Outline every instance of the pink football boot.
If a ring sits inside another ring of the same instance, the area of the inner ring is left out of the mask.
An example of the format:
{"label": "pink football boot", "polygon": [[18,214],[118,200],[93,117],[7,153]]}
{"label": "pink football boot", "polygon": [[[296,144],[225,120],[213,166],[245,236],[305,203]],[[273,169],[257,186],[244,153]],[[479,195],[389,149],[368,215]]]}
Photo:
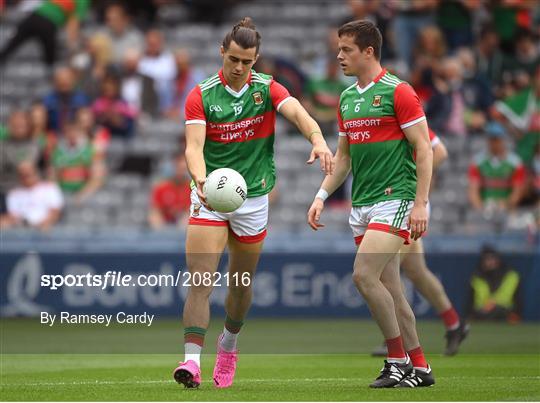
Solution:
{"label": "pink football boot", "polygon": [[196,388],[200,386],[201,380],[201,372],[199,367],[196,362],[192,360],[189,360],[184,363],[180,362],[178,367],[173,371],[173,376],[177,383],[182,384],[187,388]]}
{"label": "pink football boot", "polygon": [[220,347],[220,341],[223,336],[224,335],[220,335],[218,339],[217,348],[217,354],[216,361],[214,369],[213,374],[214,385],[218,388],[226,388],[232,385],[236,369],[236,364],[238,360],[238,350],[232,352],[228,352],[224,350]]}

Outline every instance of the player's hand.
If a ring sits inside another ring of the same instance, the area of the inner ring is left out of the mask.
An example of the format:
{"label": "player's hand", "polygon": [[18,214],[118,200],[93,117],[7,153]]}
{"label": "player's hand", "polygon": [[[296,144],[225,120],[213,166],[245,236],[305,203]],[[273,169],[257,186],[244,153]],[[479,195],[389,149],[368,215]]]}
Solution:
{"label": "player's hand", "polygon": [[320,159],[321,169],[326,175],[332,175],[334,170],[335,164],[331,150],[327,146],[326,142],[322,141],[314,144],[307,164],[312,164],[316,159]]}
{"label": "player's hand", "polygon": [[415,203],[410,214],[408,222],[408,228],[411,233],[411,238],[415,241],[421,237],[423,233],[427,230],[428,224],[428,215],[426,206],[419,204]]}
{"label": "player's hand", "polygon": [[324,227],[324,224],[319,223],[320,217],[322,212],[324,208],[324,202],[321,198],[316,197],[313,202],[309,210],[308,209],[307,219],[308,223],[312,229],[316,231],[320,228]]}
{"label": "player's hand", "polygon": [[209,206],[206,198],[204,194],[203,188],[206,181],[206,178],[202,178],[204,179],[199,179],[195,180],[195,181],[197,188],[197,195],[200,201],[207,210],[213,211],[213,209]]}

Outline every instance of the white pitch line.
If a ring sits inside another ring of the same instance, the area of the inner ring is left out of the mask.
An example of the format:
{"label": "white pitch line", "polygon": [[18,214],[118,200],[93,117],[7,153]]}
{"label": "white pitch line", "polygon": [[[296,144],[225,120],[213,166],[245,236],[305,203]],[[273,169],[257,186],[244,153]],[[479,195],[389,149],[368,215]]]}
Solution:
{"label": "white pitch line", "polygon": [[[175,384],[174,380],[157,380],[135,381],[103,381],[98,380],[94,381],[55,382],[20,383],[4,383],[0,385],[3,387],[40,386],[69,386],[92,385],[128,385],[135,384],[139,385],[144,384]],[[285,379],[275,378],[265,378],[263,379],[240,379],[235,381],[236,384],[241,383],[258,383],[279,382],[284,383],[307,382],[356,382],[370,380],[366,378],[289,378]],[[540,376],[531,376],[511,377],[497,376],[485,377],[481,379],[502,380],[508,380],[529,379],[540,380]],[[470,379],[470,377],[446,377],[445,379],[453,380],[460,379]],[[203,381],[203,385],[212,381]]]}

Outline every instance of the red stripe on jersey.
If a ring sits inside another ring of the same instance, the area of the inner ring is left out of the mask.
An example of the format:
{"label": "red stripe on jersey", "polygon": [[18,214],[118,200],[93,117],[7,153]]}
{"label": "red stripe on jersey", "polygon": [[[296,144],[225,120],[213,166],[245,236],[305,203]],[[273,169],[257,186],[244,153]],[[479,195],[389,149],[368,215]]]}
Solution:
{"label": "red stripe on jersey", "polygon": [[224,143],[242,142],[270,137],[274,133],[275,123],[275,111],[273,110],[252,117],[232,122],[207,122],[207,139],[210,141]]}
{"label": "red stripe on jersey", "polygon": [[66,14],[70,14],[74,12],[76,7],[75,1],[73,0],[52,0],[51,3],[56,5],[61,8],[64,12]]}
{"label": "red stripe on jersey", "polygon": [[482,178],[482,185],[487,188],[492,189],[510,189],[512,184],[511,182],[511,178],[510,177],[506,178],[489,178],[486,177]]}
{"label": "red stripe on jersey", "polygon": [[395,140],[400,140],[405,139],[405,136],[398,124],[396,118],[389,116],[385,117],[351,119],[342,123],[348,138],[349,144],[360,144],[381,142]]}

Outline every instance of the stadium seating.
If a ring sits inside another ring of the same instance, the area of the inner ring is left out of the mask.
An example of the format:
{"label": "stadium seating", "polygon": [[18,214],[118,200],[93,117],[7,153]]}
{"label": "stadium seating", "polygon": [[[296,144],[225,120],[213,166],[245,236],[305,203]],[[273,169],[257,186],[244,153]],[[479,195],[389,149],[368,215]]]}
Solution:
{"label": "stadium seating", "polygon": [[[170,48],[185,47],[190,49],[195,65],[209,75],[219,68],[218,44],[232,21],[249,14],[258,25],[263,37],[262,54],[277,55],[302,60],[301,67],[309,74],[312,61],[326,52],[325,36],[330,23],[342,20],[348,14],[345,7],[334,7],[332,1],[321,1],[307,4],[299,3],[254,1],[233,10],[227,22],[217,26],[188,23],[186,9],[180,5],[168,5],[160,10],[161,25]],[[111,227],[144,228],[151,185],[159,176],[160,163],[171,157],[183,135],[183,125],[172,121],[140,119],[135,137],[127,142],[114,139],[109,146],[107,158],[109,172],[106,185],[81,208],[70,203],[60,225],[69,228],[85,226],[92,228]],[[301,136],[286,135],[283,124],[279,123],[276,139],[276,161],[280,196],[271,213],[270,227],[293,232],[305,225],[305,213],[321,180],[321,173],[318,166],[305,166],[309,153],[309,146]],[[433,209],[431,232],[440,234],[457,232],[462,223],[467,222],[471,231],[491,231],[492,224],[467,212],[467,168],[472,155],[481,149],[484,140],[446,137],[440,132],[451,157],[442,167],[431,198]],[[45,67],[39,62],[40,50],[36,44],[28,43],[19,50],[2,73],[0,89],[1,98],[0,119],[5,122],[10,110],[18,106],[24,106],[45,94],[50,87]],[[134,156],[144,156],[150,159],[152,171],[150,177],[132,172],[119,172],[126,159]],[[323,217],[329,228],[348,231],[348,211],[344,209],[332,209]],[[1,43],[12,32],[21,15],[11,8],[4,17],[0,31]],[[85,24],[84,32],[93,32],[97,27],[92,16]],[[333,133],[326,133],[335,149],[336,140]]]}

